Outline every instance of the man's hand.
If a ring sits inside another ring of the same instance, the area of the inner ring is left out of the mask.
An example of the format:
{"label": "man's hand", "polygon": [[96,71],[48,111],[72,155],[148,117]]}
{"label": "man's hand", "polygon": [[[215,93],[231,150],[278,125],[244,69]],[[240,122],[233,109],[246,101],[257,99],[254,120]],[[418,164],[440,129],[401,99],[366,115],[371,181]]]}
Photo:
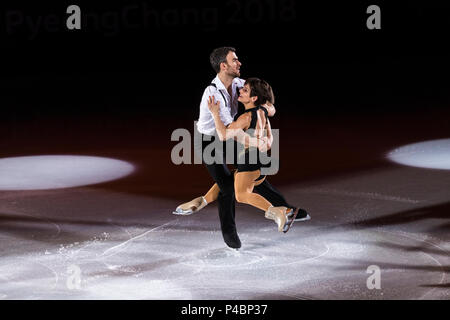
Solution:
{"label": "man's hand", "polygon": [[259,139],[258,140],[258,148],[260,152],[267,152],[270,148],[269,141],[267,137],[265,136]]}
{"label": "man's hand", "polygon": [[257,148],[262,152],[267,152],[271,147],[270,141],[269,140],[267,136],[260,138],[248,136],[243,136],[246,134],[242,131],[241,135],[237,135],[237,141],[243,144],[246,148],[251,147]]}
{"label": "man's hand", "polygon": [[276,110],[273,104],[268,101],[263,105],[262,106],[266,108],[268,112],[268,116],[271,117],[273,117],[275,114]]}
{"label": "man's hand", "polygon": [[215,102],[215,98],[214,96],[210,96],[208,99],[208,109],[214,114],[218,114],[220,109],[220,101]]}

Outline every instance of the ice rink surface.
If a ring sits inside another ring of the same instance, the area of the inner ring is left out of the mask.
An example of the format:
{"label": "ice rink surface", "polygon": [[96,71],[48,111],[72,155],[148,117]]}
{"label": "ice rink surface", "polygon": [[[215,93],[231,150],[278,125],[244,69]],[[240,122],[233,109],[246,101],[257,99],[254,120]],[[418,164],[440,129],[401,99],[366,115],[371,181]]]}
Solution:
{"label": "ice rink surface", "polygon": [[[278,177],[268,178],[289,200],[308,210],[312,218],[309,222],[296,222],[288,234],[278,233],[274,222],[266,219],[260,210],[237,203],[236,220],[243,247],[238,251],[227,248],[222,239],[216,204],[211,204],[200,212],[190,216],[176,216],[171,213],[178,204],[205,193],[210,182],[203,167],[173,166],[169,169],[158,173],[170,155],[170,147],[108,146],[100,151],[76,149],[66,150],[72,154],[109,157],[132,164],[136,169],[131,175],[115,182],[66,188],[42,190],[0,190],[0,299],[304,299],[450,299],[450,202],[450,171],[404,165],[383,160],[390,149],[411,143],[449,137],[439,134],[407,138],[406,134],[396,139],[389,139],[389,127],[381,137],[369,129],[358,135],[343,135],[346,157],[336,150],[335,143],[327,139],[325,133],[312,135],[310,146],[293,141],[284,140],[283,150],[290,150],[297,143],[301,150],[314,145],[316,149],[285,160]],[[374,266],[380,270],[380,288],[369,288],[373,274]],[[310,172],[324,172],[316,175],[291,173],[293,167]],[[41,154],[60,154],[54,144]],[[16,151],[9,156],[26,156],[30,154]],[[333,165],[333,175],[328,170],[327,161]],[[183,171],[186,175],[174,180]],[[39,154],[36,147],[32,154]]]}

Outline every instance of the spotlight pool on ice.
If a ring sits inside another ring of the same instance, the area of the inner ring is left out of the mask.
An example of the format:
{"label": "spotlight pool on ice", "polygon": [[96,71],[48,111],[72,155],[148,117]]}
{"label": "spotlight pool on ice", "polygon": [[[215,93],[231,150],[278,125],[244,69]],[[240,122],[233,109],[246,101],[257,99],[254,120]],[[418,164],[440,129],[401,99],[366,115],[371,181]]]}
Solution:
{"label": "spotlight pool on ice", "polygon": [[115,159],[101,157],[70,155],[42,155],[40,156],[33,156],[13,157],[0,159],[0,190],[40,190],[66,188],[95,184],[114,180],[122,178],[130,174],[134,171],[134,166],[127,162]]}
{"label": "spotlight pool on ice", "polygon": [[392,161],[400,164],[417,167],[426,168],[450,170],[450,139],[440,139],[438,140],[433,140],[420,142],[407,145],[394,149],[387,154],[387,158]]}

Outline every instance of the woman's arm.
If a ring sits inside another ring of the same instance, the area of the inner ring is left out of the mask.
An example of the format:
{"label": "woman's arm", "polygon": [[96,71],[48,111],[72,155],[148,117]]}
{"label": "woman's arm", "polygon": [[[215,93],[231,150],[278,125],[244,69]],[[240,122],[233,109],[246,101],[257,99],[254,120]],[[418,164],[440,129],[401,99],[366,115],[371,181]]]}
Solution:
{"label": "woman's arm", "polygon": [[[208,107],[212,114],[214,119],[216,130],[218,134],[220,140],[223,141],[227,140],[231,138],[236,138],[239,142],[241,139],[248,140],[244,137],[248,135],[242,130],[249,126],[249,120],[248,116],[244,115],[240,116],[237,120],[231,123],[226,127],[222,121],[219,114],[220,104],[219,100],[216,103],[214,96],[208,98]],[[250,142],[246,141],[247,145]]]}

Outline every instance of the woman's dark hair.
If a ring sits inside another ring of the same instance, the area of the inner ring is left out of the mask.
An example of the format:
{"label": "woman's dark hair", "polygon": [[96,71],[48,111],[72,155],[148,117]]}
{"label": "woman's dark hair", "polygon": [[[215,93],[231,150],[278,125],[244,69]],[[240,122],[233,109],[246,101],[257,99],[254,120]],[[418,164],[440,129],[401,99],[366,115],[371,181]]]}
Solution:
{"label": "woman's dark hair", "polygon": [[257,106],[265,104],[267,102],[269,102],[273,104],[275,103],[275,99],[272,88],[267,82],[258,78],[248,78],[245,83],[249,85],[250,89],[250,97],[257,96],[257,99],[254,104]]}
{"label": "woman's dark hair", "polygon": [[223,62],[227,62],[226,58],[229,52],[236,52],[235,48],[231,47],[222,47],[214,49],[210,55],[210,62],[212,67],[216,73],[220,73],[220,64]]}

